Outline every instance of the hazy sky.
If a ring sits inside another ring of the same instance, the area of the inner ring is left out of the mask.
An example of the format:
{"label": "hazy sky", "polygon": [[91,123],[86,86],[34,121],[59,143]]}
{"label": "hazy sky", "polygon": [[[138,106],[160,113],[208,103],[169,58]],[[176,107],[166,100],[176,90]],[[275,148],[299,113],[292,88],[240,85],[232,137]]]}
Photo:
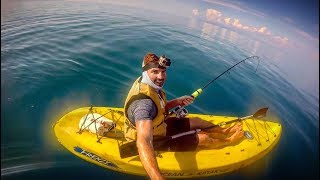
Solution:
{"label": "hazy sky", "polygon": [[240,2],[251,8],[255,9],[267,15],[270,15],[271,17],[279,19],[295,26],[310,34],[310,35],[314,37],[318,37],[319,33],[319,2],[316,0],[300,1],[302,0],[266,0],[262,1],[262,0],[258,1],[254,0],[242,0],[238,2]]}

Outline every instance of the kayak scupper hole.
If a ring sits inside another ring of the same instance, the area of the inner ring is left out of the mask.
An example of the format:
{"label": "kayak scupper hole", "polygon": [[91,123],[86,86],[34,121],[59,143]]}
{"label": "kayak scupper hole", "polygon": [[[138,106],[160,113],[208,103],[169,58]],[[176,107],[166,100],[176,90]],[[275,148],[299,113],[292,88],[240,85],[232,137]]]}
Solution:
{"label": "kayak scupper hole", "polygon": [[243,149],[240,151],[243,152],[245,150]]}
{"label": "kayak scupper hole", "polygon": [[229,155],[231,154],[228,152],[224,154]]}

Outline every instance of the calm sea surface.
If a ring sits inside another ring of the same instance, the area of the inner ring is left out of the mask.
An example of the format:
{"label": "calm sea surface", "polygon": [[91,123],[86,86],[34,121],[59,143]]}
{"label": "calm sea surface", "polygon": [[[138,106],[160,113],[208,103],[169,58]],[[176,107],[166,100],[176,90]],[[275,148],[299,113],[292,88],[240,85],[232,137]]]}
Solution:
{"label": "calm sea surface", "polygon": [[261,160],[248,167],[229,174],[205,179],[219,178],[224,179],[277,179],[298,177],[308,179],[319,179],[319,98],[292,85],[276,62],[280,50],[239,33],[189,17],[173,17],[172,15],[135,8],[102,3],[63,1],[6,1],[1,7],[1,177],[5,179],[55,179],[59,178],[74,179],[147,179],[142,177],[123,174],[102,168],[74,156],[57,142],[53,133],[52,124],[66,113],[77,108],[90,105],[103,106],[122,107],[128,91],[132,83],[141,73],[140,69],[143,56],[149,51],[160,55],[164,54],[172,59],[172,65],[167,71],[168,76],[165,88],[169,99],[188,94],[199,88],[231,66],[248,56],[257,55],[261,60],[257,72],[255,70],[258,61],[251,61],[237,67],[229,74],[222,77],[204,91],[188,109],[192,113],[207,113],[219,115],[245,116],[262,107],[269,106],[268,116],[277,118],[283,125],[282,137],[275,149]]}

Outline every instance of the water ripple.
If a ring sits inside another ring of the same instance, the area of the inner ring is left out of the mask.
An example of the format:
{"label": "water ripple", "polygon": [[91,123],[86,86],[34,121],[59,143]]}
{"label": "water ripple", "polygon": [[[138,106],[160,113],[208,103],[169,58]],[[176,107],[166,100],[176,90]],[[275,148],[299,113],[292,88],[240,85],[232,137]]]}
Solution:
{"label": "water ripple", "polygon": [[12,174],[19,173],[27,171],[43,169],[50,168],[55,166],[55,162],[42,162],[38,163],[34,163],[21,165],[17,165],[12,167],[5,168],[1,168],[1,176],[11,175]]}

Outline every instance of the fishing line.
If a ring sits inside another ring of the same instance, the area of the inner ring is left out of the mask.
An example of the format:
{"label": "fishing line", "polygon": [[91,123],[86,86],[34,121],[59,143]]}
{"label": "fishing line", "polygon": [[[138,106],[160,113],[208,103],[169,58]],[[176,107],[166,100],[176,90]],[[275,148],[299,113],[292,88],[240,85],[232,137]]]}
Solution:
{"label": "fishing line", "polygon": [[[212,84],[218,79],[226,73],[230,74],[230,72],[229,71],[238,65],[246,61],[247,60],[251,59],[255,59],[255,58],[259,60],[259,62],[256,68],[255,72],[256,72],[260,63],[260,60],[258,56],[252,56],[248,57],[235,64],[226,70],[218,76],[206,84],[201,88],[197,89],[196,91],[192,93],[191,97],[193,97],[195,99],[198,95],[202,93],[202,91],[206,88],[211,84]],[[169,118],[172,114],[176,114],[176,117],[181,118],[185,117],[188,113],[188,111],[183,107],[185,106],[178,105],[174,110],[169,113],[169,116],[166,117]]]}
{"label": "fishing line", "polygon": [[255,59],[255,58],[259,60],[259,62],[256,68],[255,72],[256,72],[260,63],[260,60],[258,56],[251,56],[249,57],[248,57],[242,60],[229,68],[214,79],[209,82],[206,84],[201,88],[197,90],[193,93],[192,94],[191,96],[194,98],[196,98],[200,93],[201,95],[202,91],[215,81],[221,77],[223,75],[228,72],[229,75],[230,73],[229,71],[241,63],[242,63],[249,59]]}

